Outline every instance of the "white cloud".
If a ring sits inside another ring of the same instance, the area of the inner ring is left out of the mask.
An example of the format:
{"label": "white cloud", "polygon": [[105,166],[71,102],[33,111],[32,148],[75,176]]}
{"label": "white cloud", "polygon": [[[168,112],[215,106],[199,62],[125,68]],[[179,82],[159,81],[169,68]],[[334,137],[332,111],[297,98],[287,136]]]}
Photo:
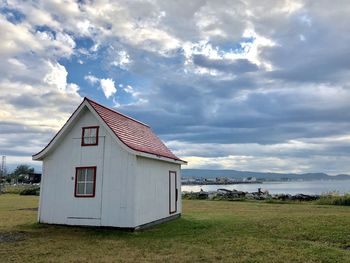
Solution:
{"label": "white cloud", "polygon": [[67,85],[67,81],[66,81],[68,73],[65,68],[65,67],[56,62],[56,63],[49,62],[48,65],[50,69],[50,71],[44,78],[44,82],[45,82],[50,85],[56,86],[59,91],[65,91]]}
{"label": "white cloud", "polygon": [[73,83],[67,83],[66,87],[66,91],[69,95],[70,94],[78,95],[78,92],[80,88],[77,84]]}
{"label": "white cloud", "polygon": [[84,79],[93,85],[98,84],[100,88],[101,88],[104,94],[107,99],[109,98],[117,92],[117,88],[115,87],[115,83],[113,79],[109,78],[102,78],[100,79],[91,74],[86,76],[85,75]]}
{"label": "white cloud", "polygon": [[119,67],[123,69],[127,69],[128,64],[132,63],[130,57],[126,51],[122,50],[122,51],[117,52],[117,56],[116,60],[115,60],[111,63],[114,67],[115,66]]}
{"label": "white cloud", "polygon": [[252,156],[239,156],[227,155],[229,156],[216,157],[181,156],[184,160],[188,161],[188,166],[185,168],[206,169],[210,168],[219,169],[229,169],[245,171],[251,171],[285,173],[305,173],[324,172],[332,175],[336,175],[342,173],[349,173],[349,157],[343,156],[323,156],[323,155],[304,158],[291,157],[285,158],[281,156],[277,157],[264,156],[260,157]]}
{"label": "white cloud", "polygon": [[[75,47],[75,42],[71,36],[66,33],[59,31],[54,35],[48,31],[42,32],[36,31],[36,25],[46,24],[54,27],[58,25],[47,12],[42,12],[34,8],[29,8],[24,21],[14,24],[6,20],[4,16],[0,14],[0,34],[2,38],[0,45],[0,61],[5,62],[0,64],[0,72],[2,77],[0,81],[0,102],[1,106],[0,115],[0,128],[6,140],[0,140],[0,148],[3,154],[9,155],[9,159],[25,160],[30,159],[30,155],[45,145],[54,132],[60,128],[80,101],[79,86],[74,83],[67,83],[67,71],[65,67],[56,61],[60,58],[71,56]],[[27,157],[19,157],[25,153]],[[12,8],[22,7],[21,4]],[[24,141],[19,143],[20,138]],[[11,155],[18,156],[11,158]]]}
{"label": "white cloud", "polygon": [[81,33],[82,35],[86,36],[90,36],[92,32],[93,28],[93,26],[92,26],[90,21],[86,19],[84,21],[80,21],[77,23],[77,27]]}
{"label": "white cloud", "polygon": [[100,85],[103,91],[106,98],[108,98],[115,94],[117,90],[115,86],[115,82],[112,79],[108,78],[106,79],[100,79]]}
{"label": "white cloud", "polygon": [[[188,143],[176,141],[168,141],[167,144],[174,152],[185,160],[189,162],[188,168],[205,168],[210,167],[220,169],[228,169],[245,170],[267,172],[292,172],[296,173],[315,172],[325,172],[331,174],[344,173],[348,173],[350,166],[350,158],[346,152],[341,152],[336,148],[350,147],[350,134],[342,136],[332,136],[330,137],[292,140],[282,143],[267,145],[254,143],[230,144],[208,143]],[[332,148],[335,148],[334,153],[332,153]]]}
{"label": "white cloud", "polygon": [[[225,50],[221,49],[217,46],[213,46],[209,41],[201,41],[197,43],[188,42],[183,45],[184,53],[186,59],[185,63],[187,71],[191,71],[198,74],[207,74],[217,76],[222,74],[216,70],[198,66],[193,64],[193,55],[202,55],[210,60],[213,60],[229,62],[234,62],[241,59],[246,59],[257,66],[262,67],[267,71],[271,71],[274,67],[267,61],[263,60],[260,56],[260,49],[266,47],[272,47],[276,45],[276,43],[269,39],[259,35],[252,29],[247,29],[243,31],[241,36],[241,40],[237,42],[239,45],[241,47],[233,50]],[[227,76],[228,74],[224,74]]]}
{"label": "white cloud", "polygon": [[0,55],[3,59],[3,57],[9,57],[24,53],[26,52],[33,51],[37,52],[43,49],[42,45],[40,43],[30,31],[30,25],[26,23],[19,24],[15,25],[6,20],[6,18],[0,13],[0,33],[1,37],[0,46]]}
{"label": "white cloud", "polygon": [[254,40],[250,42],[243,42],[242,45],[244,52],[241,53],[237,55],[238,54],[228,54],[228,57],[235,58],[245,58],[258,65],[259,66],[264,66],[265,69],[269,71],[273,69],[271,64],[267,61],[261,60],[263,59],[259,56],[260,50],[261,48],[268,47],[272,47],[276,45],[276,43],[272,40],[260,35],[256,33],[254,29],[246,29],[243,34],[243,37],[247,38],[251,38]]}
{"label": "white cloud", "polygon": [[138,105],[138,106],[147,104],[149,102],[148,99],[142,97],[142,93],[136,90],[130,85],[128,85],[124,86],[123,84],[119,84],[119,87],[123,89],[123,91],[131,95],[133,99],[134,100],[126,104],[122,105],[118,103],[118,107],[123,106],[127,106]]}
{"label": "white cloud", "polygon": [[91,84],[93,85],[99,82],[99,79],[96,77],[92,75],[87,75],[83,78],[86,80]]}
{"label": "white cloud", "polygon": [[[134,88],[132,86],[128,85],[122,89],[127,93],[131,94],[132,96],[136,96],[140,93],[135,92]],[[122,86],[123,88],[123,85]]]}

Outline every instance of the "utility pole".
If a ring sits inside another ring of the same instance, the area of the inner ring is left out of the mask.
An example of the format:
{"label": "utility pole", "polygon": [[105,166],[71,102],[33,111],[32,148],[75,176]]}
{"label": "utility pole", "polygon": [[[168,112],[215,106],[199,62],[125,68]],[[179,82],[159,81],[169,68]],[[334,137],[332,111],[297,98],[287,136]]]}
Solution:
{"label": "utility pole", "polygon": [[2,160],[0,170],[1,168],[0,173],[0,195],[2,191],[1,192],[2,188],[1,190],[2,186],[2,180],[5,179],[7,171],[6,166],[6,156],[2,156]]}
{"label": "utility pole", "polygon": [[0,175],[0,176],[5,177],[6,175],[7,170],[6,167],[6,156],[2,156],[1,168]]}

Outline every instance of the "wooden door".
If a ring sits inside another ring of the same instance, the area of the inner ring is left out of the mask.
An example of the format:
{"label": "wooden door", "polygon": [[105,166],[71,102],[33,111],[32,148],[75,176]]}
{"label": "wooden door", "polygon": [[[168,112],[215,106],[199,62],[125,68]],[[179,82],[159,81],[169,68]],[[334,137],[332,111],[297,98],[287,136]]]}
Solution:
{"label": "wooden door", "polygon": [[[103,173],[104,167],[103,167],[104,137],[99,137],[99,142],[97,146],[81,147],[81,138],[75,138],[72,142],[71,169],[71,173],[68,187],[69,191],[69,195],[68,199],[69,209],[67,216],[67,224],[85,225],[88,224],[95,225],[99,225],[101,217],[102,190],[103,178]],[[95,167],[95,184],[94,186],[95,190],[93,196],[76,196],[76,168],[86,168],[88,167]]]}
{"label": "wooden door", "polygon": [[178,197],[177,180],[177,175],[175,171],[169,171],[169,213],[172,214],[177,212],[177,201]]}

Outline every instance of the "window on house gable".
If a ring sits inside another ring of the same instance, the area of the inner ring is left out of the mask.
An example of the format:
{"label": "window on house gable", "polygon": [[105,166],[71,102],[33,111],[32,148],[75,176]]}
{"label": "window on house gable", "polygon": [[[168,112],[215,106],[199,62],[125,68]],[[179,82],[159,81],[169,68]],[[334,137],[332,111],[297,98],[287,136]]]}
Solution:
{"label": "window on house gable", "polygon": [[98,139],[99,127],[97,126],[93,126],[91,127],[83,127],[82,130],[82,141],[81,145],[84,146],[91,146],[98,145]]}
{"label": "window on house gable", "polygon": [[96,174],[96,167],[76,167],[75,186],[75,197],[94,197],[95,195]]}

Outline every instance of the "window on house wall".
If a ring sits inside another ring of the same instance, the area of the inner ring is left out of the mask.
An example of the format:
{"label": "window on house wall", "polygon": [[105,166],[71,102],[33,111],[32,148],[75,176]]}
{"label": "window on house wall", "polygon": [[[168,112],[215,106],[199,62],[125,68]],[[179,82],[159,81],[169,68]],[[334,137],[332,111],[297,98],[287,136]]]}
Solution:
{"label": "window on house wall", "polygon": [[76,167],[75,186],[75,197],[94,197],[95,195],[96,174],[96,167]]}
{"label": "window on house wall", "polygon": [[82,130],[82,141],[81,145],[84,146],[91,146],[98,145],[98,139],[99,127],[97,126],[93,126],[91,127],[83,127]]}

